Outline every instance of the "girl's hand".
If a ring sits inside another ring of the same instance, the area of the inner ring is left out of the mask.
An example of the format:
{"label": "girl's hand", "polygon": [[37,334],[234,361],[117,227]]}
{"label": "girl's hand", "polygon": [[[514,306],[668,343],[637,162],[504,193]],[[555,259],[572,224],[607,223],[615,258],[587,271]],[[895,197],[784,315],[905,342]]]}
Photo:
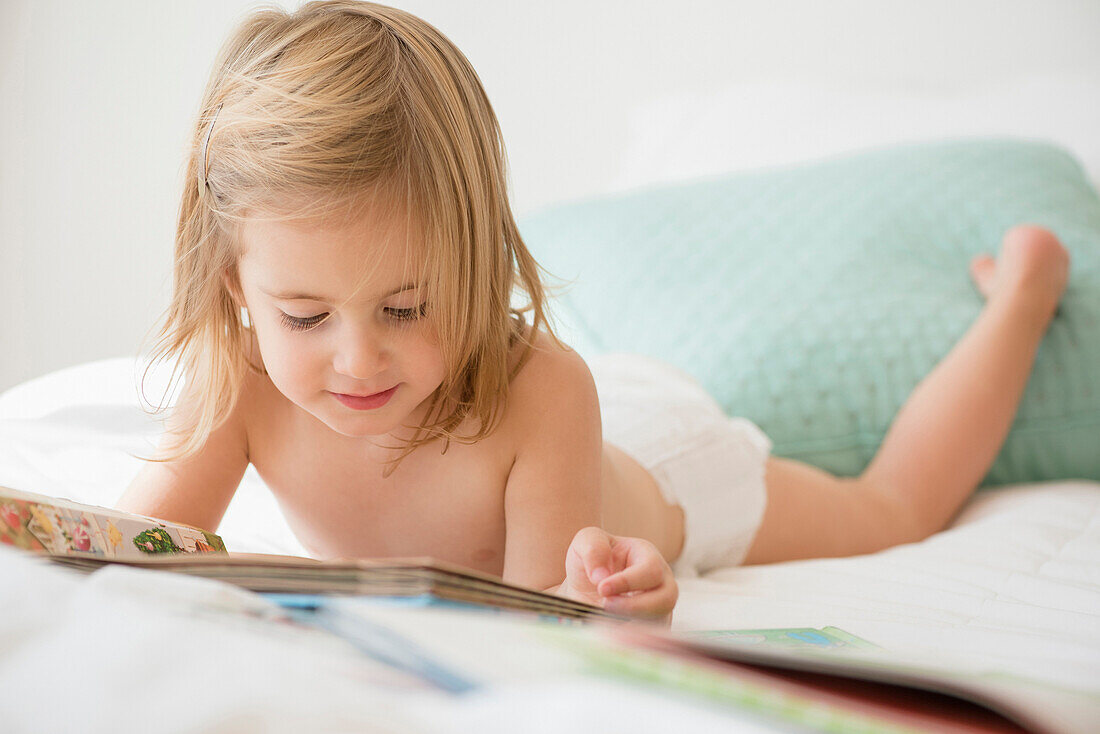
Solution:
{"label": "girl's hand", "polygon": [[671,569],[655,546],[645,539],[614,536],[597,527],[586,527],[577,532],[568,549],[566,560],[566,578],[558,593],[603,607],[607,612],[656,620],[668,624],[678,596],[678,588]]}

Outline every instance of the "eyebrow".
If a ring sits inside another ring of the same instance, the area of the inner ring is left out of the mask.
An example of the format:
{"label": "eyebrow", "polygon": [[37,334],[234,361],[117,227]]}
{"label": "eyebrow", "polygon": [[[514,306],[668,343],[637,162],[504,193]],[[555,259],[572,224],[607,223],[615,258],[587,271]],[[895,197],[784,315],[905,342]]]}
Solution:
{"label": "eyebrow", "polygon": [[[272,292],[260,286],[259,289],[264,293],[278,300],[311,300],[320,302],[333,303],[335,299],[330,299],[324,296],[293,291],[279,292]],[[408,283],[398,288],[397,288],[382,296],[379,300],[384,299],[408,290],[416,289],[418,285],[414,283]]]}

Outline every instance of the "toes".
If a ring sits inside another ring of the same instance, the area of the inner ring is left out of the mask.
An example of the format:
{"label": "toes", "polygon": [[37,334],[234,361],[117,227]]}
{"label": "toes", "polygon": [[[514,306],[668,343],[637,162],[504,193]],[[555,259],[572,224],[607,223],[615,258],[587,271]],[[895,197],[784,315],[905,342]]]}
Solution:
{"label": "toes", "polygon": [[1045,294],[1057,300],[1064,291],[1068,281],[1069,265],[1069,253],[1054,233],[1043,227],[1032,224],[1020,224],[1007,229],[997,261],[998,279],[1006,284],[1012,292],[1025,291]]}
{"label": "toes", "polygon": [[1003,246],[1006,250],[1011,248],[1028,258],[1032,258],[1042,261],[1057,261],[1068,260],[1068,253],[1055,234],[1048,229],[1038,225],[1028,224],[1019,224],[1008,229],[1003,238]]}
{"label": "toes", "polygon": [[992,275],[995,270],[995,260],[993,256],[987,253],[983,253],[972,258],[970,265],[971,273],[977,278],[984,278]]}
{"label": "toes", "polygon": [[984,295],[988,296],[992,287],[992,282],[995,275],[996,267],[996,261],[990,254],[982,254],[973,258],[970,263],[970,272],[973,279],[980,292]]}
{"label": "toes", "polygon": [[1048,244],[1053,241],[1054,243],[1058,242],[1057,238],[1050,230],[1038,225],[1030,224],[1019,224],[1010,228],[1006,231],[1003,239],[1007,242],[1011,240],[1016,241],[1028,242],[1033,241],[1042,241]]}

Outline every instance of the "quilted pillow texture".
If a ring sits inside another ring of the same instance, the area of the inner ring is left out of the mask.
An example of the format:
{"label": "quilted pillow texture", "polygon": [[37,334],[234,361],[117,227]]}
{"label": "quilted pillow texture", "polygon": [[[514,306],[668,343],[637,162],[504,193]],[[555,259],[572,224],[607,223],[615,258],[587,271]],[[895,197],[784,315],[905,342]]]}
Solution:
{"label": "quilted pillow texture", "polygon": [[1007,442],[985,480],[986,485],[1067,478],[1100,479],[1100,201],[1073,157],[1054,145],[1031,140],[971,139],[894,146],[792,167],[754,171],[560,205],[525,218],[520,229],[540,264],[567,284],[553,304],[555,316],[581,355],[632,351],[665,360],[695,375],[730,415],[749,417],[773,439],[775,455],[797,458],[841,475],[857,475],[869,463],[896,413],[917,384],[951,348],[977,316],[984,302],[968,276],[968,260],[980,252],[996,252],[1007,228],[1022,222],[1049,227],[1069,249],[1072,259],[1069,289],[1037,356],[1035,368]]}

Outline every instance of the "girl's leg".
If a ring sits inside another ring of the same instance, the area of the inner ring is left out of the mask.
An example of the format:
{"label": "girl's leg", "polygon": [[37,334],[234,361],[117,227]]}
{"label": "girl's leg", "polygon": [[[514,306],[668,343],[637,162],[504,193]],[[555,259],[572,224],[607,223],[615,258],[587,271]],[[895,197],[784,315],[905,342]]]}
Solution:
{"label": "girl's leg", "polygon": [[1068,276],[1068,254],[1051,232],[1035,226],[1020,225],[1006,232],[998,260],[983,255],[972,262],[971,275],[988,302],[975,322],[944,359],[920,383],[898,413],[875,457],[860,477],[840,478],[796,461],[771,457],[765,470],[768,499],[763,522],[745,559],[747,564],[815,557],[842,556],[871,552],[900,543],[917,541],[944,527],[989,470],[1009,430],[1032,367],[1035,353],[1059,302]]}

